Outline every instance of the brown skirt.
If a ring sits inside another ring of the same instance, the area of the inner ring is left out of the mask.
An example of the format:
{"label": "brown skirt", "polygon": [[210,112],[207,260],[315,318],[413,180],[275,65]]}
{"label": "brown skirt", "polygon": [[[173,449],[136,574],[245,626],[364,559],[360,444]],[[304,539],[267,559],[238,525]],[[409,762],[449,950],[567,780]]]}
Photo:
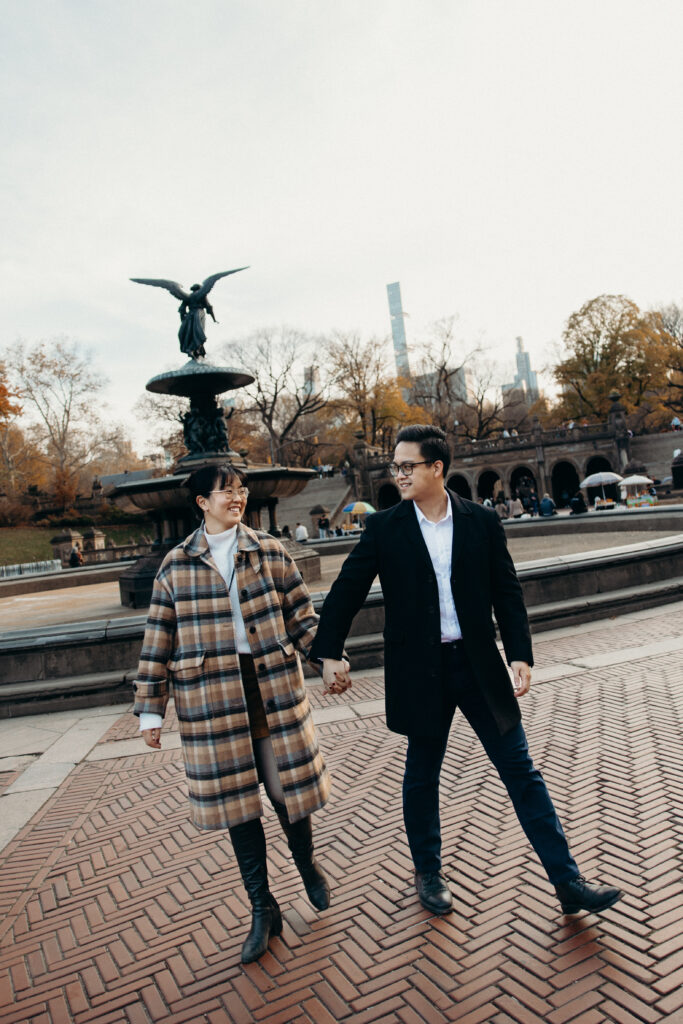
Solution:
{"label": "brown skirt", "polygon": [[253,657],[247,654],[239,653],[240,669],[246,701],[252,739],[261,739],[269,736],[269,729],[257,678]]}

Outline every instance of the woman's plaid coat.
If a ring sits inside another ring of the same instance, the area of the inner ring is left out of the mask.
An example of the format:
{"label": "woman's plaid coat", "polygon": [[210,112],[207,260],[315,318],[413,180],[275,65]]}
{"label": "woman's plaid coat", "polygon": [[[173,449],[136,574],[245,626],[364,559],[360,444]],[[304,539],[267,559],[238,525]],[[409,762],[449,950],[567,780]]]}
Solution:
{"label": "woman's plaid coat", "polygon": [[[155,581],[136,683],[134,712],[164,713],[172,683],[188,786],[192,822],[200,829],[223,829],[262,815],[259,787],[227,588],[212,558],[202,527],[167,555]],[[275,538],[239,524],[235,568],[240,606],[256,670],[288,814],[292,822],[307,816],[325,803],[329,792],[329,778],[317,741],[297,650],[307,657],[319,621],[303,581],[290,555]]]}

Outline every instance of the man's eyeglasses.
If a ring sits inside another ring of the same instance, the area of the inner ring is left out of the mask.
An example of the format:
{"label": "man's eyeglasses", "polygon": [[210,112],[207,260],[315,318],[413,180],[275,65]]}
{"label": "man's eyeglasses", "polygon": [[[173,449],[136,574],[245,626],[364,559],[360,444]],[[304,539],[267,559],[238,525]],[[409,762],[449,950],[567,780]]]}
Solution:
{"label": "man's eyeglasses", "polygon": [[434,460],[425,460],[418,462],[404,462],[400,464],[393,462],[389,465],[389,470],[392,476],[396,477],[400,474],[407,477],[411,477],[415,466],[433,464]]}
{"label": "man's eyeglasses", "polygon": [[249,494],[249,489],[246,487],[239,487],[236,491],[232,488],[228,488],[213,490],[208,493],[215,493],[224,494],[228,499],[232,499],[236,495],[241,499],[246,499]]}

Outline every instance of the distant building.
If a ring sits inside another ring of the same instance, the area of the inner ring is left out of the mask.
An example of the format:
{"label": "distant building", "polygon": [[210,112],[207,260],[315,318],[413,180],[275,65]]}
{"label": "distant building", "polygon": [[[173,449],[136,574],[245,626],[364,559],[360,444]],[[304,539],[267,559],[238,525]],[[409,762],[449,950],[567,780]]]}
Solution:
{"label": "distant building", "polygon": [[405,330],[404,313],[402,306],[400,283],[396,282],[387,285],[387,290],[391,323],[392,335],[396,366],[398,375],[407,379],[411,378],[408,356]]}
{"label": "distant building", "polygon": [[516,357],[517,372],[513,382],[502,386],[503,400],[506,406],[518,405],[522,403],[530,405],[537,401],[540,395],[537,378],[537,373],[531,369],[529,354],[525,351],[522,337],[516,337],[517,348]]}
{"label": "distant building", "polygon": [[456,402],[466,402],[471,395],[472,390],[469,372],[463,367],[459,367],[449,378],[447,384],[443,381],[440,386],[438,371],[431,371],[423,374],[415,375],[412,379],[412,391],[413,399],[426,408],[437,405],[445,400],[452,404]]}
{"label": "distant building", "polygon": [[304,391],[305,395],[310,396],[318,395],[320,392],[320,372],[317,366],[313,365],[304,368]]}

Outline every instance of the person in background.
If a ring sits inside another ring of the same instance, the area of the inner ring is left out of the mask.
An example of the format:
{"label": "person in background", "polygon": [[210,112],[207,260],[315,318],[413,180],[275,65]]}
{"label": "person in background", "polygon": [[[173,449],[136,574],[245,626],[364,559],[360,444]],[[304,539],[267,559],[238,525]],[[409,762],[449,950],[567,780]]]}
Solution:
{"label": "person in background", "polygon": [[72,548],[69,558],[69,566],[73,568],[83,566],[83,556],[77,541]]}
{"label": "person in background", "polygon": [[588,508],[586,504],[581,490],[578,490],[572,498],[570,502],[571,515],[576,515],[583,514],[588,512]]}
{"label": "person in background", "polygon": [[266,951],[270,937],[282,933],[281,911],[269,887],[259,782],[263,786],[278,816],[311,904],[319,911],[329,907],[330,893],[328,880],[314,857],[311,814],[326,804],[330,780],[317,740],[299,659],[308,656],[319,620],[293,559],[279,541],[263,531],[250,529],[241,522],[248,496],[244,475],[229,463],[199,469],[188,478],[187,486],[204,522],[166,556],[155,581],[136,680],[134,710],[147,746],[159,750],[164,716],[172,683],[193,824],[200,830],[228,830],[252,911],[251,928],[242,948],[242,963],[254,962]]}
{"label": "person in background", "polygon": [[548,517],[556,514],[556,507],[554,502],[550,497],[546,491],[540,503],[540,516]]}
{"label": "person in background", "polygon": [[291,539],[291,534],[289,526],[285,524],[282,528],[282,534],[283,538],[287,539]]}
{"label": "person in background", "polygon": [[496,501],[495,510],[501,520],[509,519],[509,513],[508,506],[503,493],[500,492]]}
{"label": "person in background", "polygon": [[524,513],[524,507],[519,497],[515,493],[510,501],[509,511],[511,517],[516,519],[521,517]]}
{"label": "person in background", "polygon": [[309,536],[307,528],[301,522],[297,522],[294,536],[295,540],[301,543],[307,541]]}

